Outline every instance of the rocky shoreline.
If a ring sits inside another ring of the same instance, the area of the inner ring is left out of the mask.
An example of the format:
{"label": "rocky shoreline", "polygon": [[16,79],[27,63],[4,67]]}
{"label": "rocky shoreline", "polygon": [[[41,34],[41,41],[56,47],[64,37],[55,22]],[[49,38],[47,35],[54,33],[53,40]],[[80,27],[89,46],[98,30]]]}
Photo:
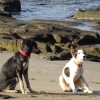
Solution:
{"label": "rocky shoreline", "polygon": [[77,10],[74,16],[72,17],[76,19],[87,20],[96,20],[100,21],[100,9],[98,8],[96,9],[89,9],[85,10],[77,9]]}
{"label": "rocky shoreline", "polygon": [[[82,30],[80,29],[74,28],[72,27],[80,25],[83,23],[76,21],[74,22],[70,21],[64,22],[66,21],[47,20],[37,20],[27,21],[17,20],[11,17],[1,15],[0,18],[0,51],[16,51],[20,49],[22,41],[22,39],[26,39],[30,38],[35,40],[40,50],[40,56],[45,58],[49,60],[65,60],[70,58],[71,57],[70,52],[71,47],[73,46],[77,48],[77,49],[80,48],[86,49],[85,50],[87,54],[88,60],[99,61],[100,61],[100,35],[98,32]],[[94,19],[95,21],[92,22],[93,26],[94,27],[98,29],[99,29],[100,23],[98,19],[98,21]],[[82,18],[73,17],[77,19],[81,19]],[[89,18],[91,17],[86,16]],[[100,16],[100,14],[97,15]],[[77,16],[76,14],[75,16]]]}

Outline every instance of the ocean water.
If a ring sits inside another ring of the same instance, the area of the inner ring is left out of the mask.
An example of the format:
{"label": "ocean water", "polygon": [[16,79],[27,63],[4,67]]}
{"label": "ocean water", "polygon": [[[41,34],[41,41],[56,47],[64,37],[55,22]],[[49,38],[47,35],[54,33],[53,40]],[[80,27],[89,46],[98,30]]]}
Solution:
{"label": "ocean water", "polygon": [[[36,19],[54,20],[65,21],[77,21],[75,20],[70,18],[70,16],[74,15],[77,9],[84,9],[82,10],[89,9],[98,9],[96,8],[100,9],[100,0],[20,0],[21,2],[21,8],[22,8],[21,12],[17,13],[13,13],[13,17],[17,18],[16,19],[28,21]],[[94,29],[96,28],[91,27],[91,22],[84,22],[82,23],[84,24],[73,27],[76,28],[89,31],[94,31],[99,33],[100,35],[100,30],[98,29]]]}
{"label": "ocean water", "polygon": [[60,20],[67,21],[65,20],[70,20],[72,19],[68,19],[68,17],[73,15],[76,11],[76,9],[87,9],[96,8],[100,8],[100,0],[19,0],[21,1],[21,5],[22,11],[18,13],[13,13],[13,17],[14,17],[21,20],[26,20],[26,21],[35,19],[39,19]]}

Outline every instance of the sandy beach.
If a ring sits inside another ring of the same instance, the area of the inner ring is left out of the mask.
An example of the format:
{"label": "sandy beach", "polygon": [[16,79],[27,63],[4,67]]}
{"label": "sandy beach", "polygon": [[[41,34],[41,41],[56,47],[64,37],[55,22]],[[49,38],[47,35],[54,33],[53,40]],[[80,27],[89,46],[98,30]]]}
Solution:
{"label": "sandy beach", "polygon": [[[24,95],[20,93],[5,93],[1,92],[0,94],[6,94],[10,96],[12,96],[13,97],[9,99],[12,100],[17,100],[15,99],[22,100],[53,100],[81,100],[100,100],[100,62],[94,62],[86,61],[84,64],[84,75],[90,87],[94,90],[94,94],[92,95],[88,95],[80,93],[78,95],[74,95],[71,93],[67,92],[63,92],[59,85],[58,80],[59,76],[61,73],[61,71],[64,66],[68,61],[50,61],[46,60],[39,56],[35,54],[32,54],[30,60],[29,74],[29,78],[31,85],[32,89],[37,92],[39,92],[36,94]],[[0,53],[0,68],[8,58],[12,56],[15,53],[6,52],[2,52],[4,53]],[[19,83],[16,88],[18,91],[19,89]],[[25,85],[25,89],[28,91],[26,87]]]}

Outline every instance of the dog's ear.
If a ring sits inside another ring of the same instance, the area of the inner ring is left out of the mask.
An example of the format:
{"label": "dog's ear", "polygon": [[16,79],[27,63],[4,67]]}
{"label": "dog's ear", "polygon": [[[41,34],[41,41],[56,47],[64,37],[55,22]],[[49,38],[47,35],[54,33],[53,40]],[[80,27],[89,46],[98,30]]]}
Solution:
{"label": "dog's ear", "polygon": [[87,55],[85,49],[83,49],[84,54]]}
{"label": "dog's ear", "polygon": [[76,46],[77,45],[73,44],[71,46],[71,56],[76,58],[77,53]]}
{"label": "dog's ear", "polygon": [[77,50],[75,49],[71,49],[71,53],[72,57],[76,57],[77,53]]}
{"label": "dog's ear", "polygon": [[22,44],[25,45],[25,44],[28,45],[32,43],[32,39],[28,38],[30,39],[21,39],[23,40]]}
{"label": "dog's ear", "polygon": [[22,43],[25,43],[26,41],[26,39],[22,39]]}

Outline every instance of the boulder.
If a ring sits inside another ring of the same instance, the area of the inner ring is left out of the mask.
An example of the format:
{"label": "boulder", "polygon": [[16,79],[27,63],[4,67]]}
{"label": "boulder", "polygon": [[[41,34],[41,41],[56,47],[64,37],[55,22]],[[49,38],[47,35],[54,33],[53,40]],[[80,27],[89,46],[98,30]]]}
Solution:
{"label": "boulder", "polygon": [[95,36],[90,35],[86,34],[88,35],[83,35],[82,37],[78,42],[79,45],[88,45],[99,44],[100,42],[100,37],[99,39],[100,36],[95,37]]}
{"label": "boulder", "polygon": [[52,61],[56,60],[60,60],[59,57],[58,57],[55,55],[50,55],[52,56],[47,56],[46,59]]}
{"label": "boulder", "polygon": [[21,4],[20,0],[0,0],[0,3],[4,6],[8,6],[11,12],[16,12],[21,11]]}
{"label": "boulder", "polygon": [[58,56],[60,60],[69,60],[71,57],[71,53],[68,51],[66,51],[68,52],[64,51],[60,53],[59,54]]}
{"label": "boulder", "polygon": [[53,53],[56,54],[62,52],[64,50],[62,48],[56,45],[50,45],[50,47]]}
{"label": "boulder", "polygon": [[42,33],[36,33],[38,34],[34,35],[34,40],[41,42],[54,44],[55,42],[55,40],[52,34]]}
{"label": "boulder", "polygon": [[73,17],[73,18],[78,19],[91,20],[100,20],[100,10],[98,9],[89,9],[85,10],[77,9],[76,13]]}
{"label": "boulder", "polygon": [[56,60],[68,60],[72,57],[71,56],[70,52],[62,51],[64,52],[62,52],[58,54],[52,54],[47,56],[47,60],[53,61]]}
{"label": "boulder", "polygon": [[99,44],[97,45],[91,45],[93,46],[89,45],[85,46],[84,48],[85,52],[86,50],[87,60],[93,61],[100,62],[100,45]]}
{"label": "boulder", "polygon": [[52,51],[49,45],[45,43],[39,42],[37,42],[37,45],[39,49],[42,54],[46,54],[48,52],[52,52]]}
{"label": "boulder", "polygon": [[57,34],[53,34],[53,38],[54,37],[56,43],[61,43],[61,38],[62,40],[61,35]]}
{"label": "boulder", "polygon": [[6,50],[12,51],[16,51],[20,49],[22,44],[22,40],[18,39],[0,39],[0,47],[3,47],[2,51],[3,50],[5,49]]}
{"label": "boulder", "polygon": [[4,5],[0,4],[0,15],[5,16],[11,17],[11,11],[9,6],[8,5]]}

